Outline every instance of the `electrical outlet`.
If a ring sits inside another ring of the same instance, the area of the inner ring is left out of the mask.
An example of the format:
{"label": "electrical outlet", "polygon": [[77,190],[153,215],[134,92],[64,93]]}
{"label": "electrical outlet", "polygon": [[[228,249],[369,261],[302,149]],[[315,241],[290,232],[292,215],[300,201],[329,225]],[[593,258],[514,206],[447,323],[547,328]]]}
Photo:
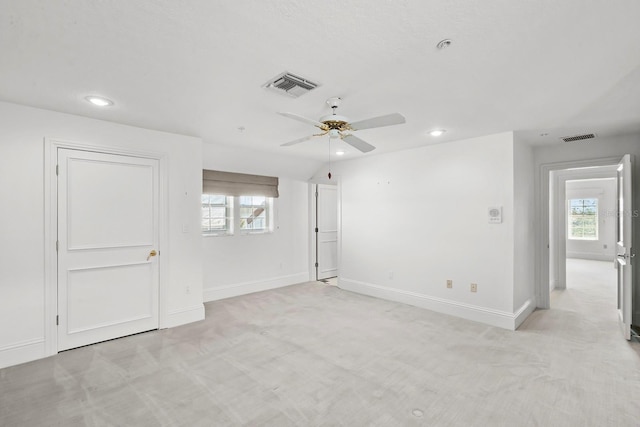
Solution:
{"label": "electrical outlet", "polygon": [[393,279],[394,275],[394,273],[391,269],[388,273],[388,277],[389,279]]}
{"label": "electrical outlet", "polygon": [[477,292],[477,284],[475,283],[471,283],[470,287],[470,291],[473,292]]}
{"label": "electrical outlet", "polygon": [[451,280],[447,280],[446,285],[447,283],[447,288],[452,288],[453,286],[453,281]]}

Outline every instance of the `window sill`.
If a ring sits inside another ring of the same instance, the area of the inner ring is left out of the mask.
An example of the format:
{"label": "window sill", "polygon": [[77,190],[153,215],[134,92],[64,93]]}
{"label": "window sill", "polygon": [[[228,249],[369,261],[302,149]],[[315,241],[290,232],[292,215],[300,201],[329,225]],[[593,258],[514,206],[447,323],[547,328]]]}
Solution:
{"label": "window sill", "polygon": [[274,232],[271,230],[267,230],[263,231],[242,231],[238,234],[241,235],[260,235],[271,234]]}
{"label": "window sill", "polygon": [[205,238],[214,237],[230,237],[234,235],[231,233],[221,233],[217,234],[209,233],[204,233],[201,235]]}

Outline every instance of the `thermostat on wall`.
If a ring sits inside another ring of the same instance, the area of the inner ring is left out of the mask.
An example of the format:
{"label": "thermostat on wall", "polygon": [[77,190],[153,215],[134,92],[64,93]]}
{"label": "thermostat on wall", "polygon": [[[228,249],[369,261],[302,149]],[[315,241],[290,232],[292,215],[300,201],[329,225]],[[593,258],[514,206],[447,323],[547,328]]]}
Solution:
{"label": "thermostat on wall", "polygon": [[493,224],[502,222],[502,208],[500,207],[489,207],[488,210],[488,222]]}

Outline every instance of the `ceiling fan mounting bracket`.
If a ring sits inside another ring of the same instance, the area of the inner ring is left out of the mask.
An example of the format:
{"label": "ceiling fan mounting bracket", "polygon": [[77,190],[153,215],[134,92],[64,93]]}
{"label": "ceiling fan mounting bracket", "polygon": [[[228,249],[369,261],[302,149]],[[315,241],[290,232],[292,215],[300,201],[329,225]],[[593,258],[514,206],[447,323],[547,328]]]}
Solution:
{"label": "ceiling fan mounting bracket", "polygon": [[340,104],[341,102],[341,98],[337,97],[330,97],[332,98],[328,98],[326,102],[331,108],[335,110]]}

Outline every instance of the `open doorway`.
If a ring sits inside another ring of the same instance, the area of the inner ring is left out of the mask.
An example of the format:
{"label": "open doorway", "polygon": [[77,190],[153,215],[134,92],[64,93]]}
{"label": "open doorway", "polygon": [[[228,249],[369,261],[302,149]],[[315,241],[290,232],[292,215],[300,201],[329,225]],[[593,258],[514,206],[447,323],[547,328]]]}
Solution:
{"label": "open doorway", "polygon": [[567,266],[569,262],[574,268],[581,263],[570,260],[598,261],[608,263],[611,269],[615,268],[616,186],[616,165],[604,165],[593,167],[560,169],[549,171],[549,291],[566,289],[568,285]]}
{"label": "open doorway", "polygon": [[[575,165],[568,163],[564,168],[559,165],[543,165],[542,171],[547,182],[543,182],[543,191],[547,190],[543,216],[548,235],[547,256],[543,260],[542,277],[548,277],[548,282],[538,289],[544,307],[550,308],[558,296],[574,298],[584,291],[591,296],[585,302],[593,305],[594,310],[602,309],[618,315],[619,324],[626,339],[630,339],[632,316],[632,241],[632,183],[630,175],[632,164],[631,155],[626,155],[616,163],[607,164],[607,158]],[[594,294],[594,290],[605,291],[600,295]],[[573,287],[582,289],[577,294]],[[611,305],[612,310],[608,310],[604,305]],[[602,289],[587,286],[594,284]]]}
{"label": "open doorway", "polygon": [[[601,311],[615,314],[617,293],[616,256],[616,204],[617,192],[615,167],[604,166],[587,170],[558,171],[558,173],[569,179],[564,180],[565,189],[563,221],[566,225],[565,234],[565,288],[570,291],[570,296],[584,305],[598,304]],[[569,297],[557,291],[552,297],[552,307],[562,305],[558,299]],[[575,175],[592,177],[585,179],[572,179]]]}
{"label": "open doorway", "polygon": [[315,273],[315,280],[323,282],[327,284],[337,286],[338,266],[338,195],[337,186],[333,185],[319,184],[315,184],[314,203],[313,202],[315,224],[313,242],[313,249]]}

